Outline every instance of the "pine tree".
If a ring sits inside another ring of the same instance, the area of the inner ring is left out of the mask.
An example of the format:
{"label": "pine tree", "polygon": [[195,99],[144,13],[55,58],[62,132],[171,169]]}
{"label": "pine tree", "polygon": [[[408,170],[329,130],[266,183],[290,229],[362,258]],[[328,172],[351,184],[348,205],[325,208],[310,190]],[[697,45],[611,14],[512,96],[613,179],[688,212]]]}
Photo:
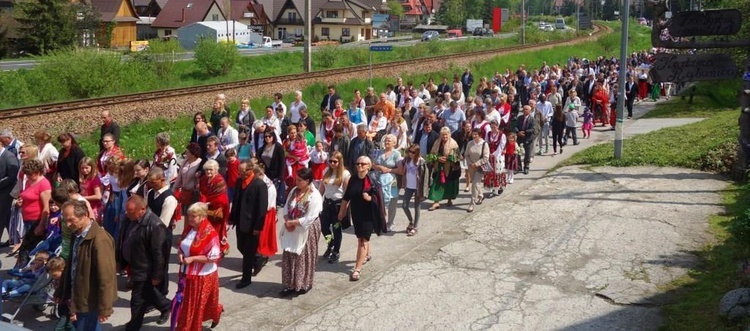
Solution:
{"label": "pine tree", "polygon": [[45,54],[56,50],[74,47],[76,42],[76,13],[68,1],[64,0],[32,0],[16,2],[15,7],[16,19],[22,27],[19,30],[21,42],[23,49],[30,53],[37,54]]}
{"label": "pine tree", "polygon": [[464,0],[447,0],[442,3],[437,14],[438,19],[442,24],[447,25],[451,28],[461,27],[464,25],[466,17],[466,5]]}

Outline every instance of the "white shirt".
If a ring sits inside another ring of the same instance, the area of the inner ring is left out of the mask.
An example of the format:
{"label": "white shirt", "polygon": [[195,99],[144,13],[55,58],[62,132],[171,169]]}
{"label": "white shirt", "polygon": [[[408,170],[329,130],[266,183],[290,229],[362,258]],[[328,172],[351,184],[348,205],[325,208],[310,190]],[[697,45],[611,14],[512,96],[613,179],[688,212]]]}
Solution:
{"label": "white shirt", "polygon": [[268,189],[267,195],[268,199],[267,208],[268,211],[277,209],[276,208],[276,204],[277,192],[274,184],[272,180],[270,180],[267,176],[263,176],[263,180],[264,182],[267,186],[267,191]]}
{"label": "white shirt", "polygon": [[396,102],[396,93],[393,91],[389,92],[386,92],[386,99],[392,103],[395,104]]}
{"label": "white shirt", "polygon": [[218,133],[218,137],[222,146],[223,146],[224,150],[235,148],[238,143],[239,145],[238,135],[238,131],[229,125],[226,129],[219,129]]}
{"label": "white shirt", "polygon": [[[163,203],[160,215],[159,216],[161,220],[165,225],[170,232],[171,228],[169,227],[178,203],[177,199],[173,196],[166,197]],[[165,185],[164,187],[155,192],[154,197],[156,199],[167,190],[169,189],[169,185]]]}
{"label": "white shirt", "polygon": [[296,101],[291,102],[289,107],[290,113],[290,119],[292,123],[298,123],[300,119],[300,115],[299,113],[300,109],[305,109],[307,108],[305,103],[304,102],[300,100],[298,104]]}
{"label": "white shirt", "polygon": [[416,190],[418,185],[417,181],[419,169],[419,166],[412,161],[414,160],[408,160],[405,166],[406,180],[405,187],[408,189]]}
{"label": "white shirt", "polygon": [[351,176],[349,170],[344,170],[342,175],[343,181],[342,179],[341,185],[334,185],[335,179],[333,177],[328,180],[323,182],[324,186],[324,197],[327,199],[334,200],[334,201],[342,199],[344,194],[344,184]]}
{"label": "white shirt", "polygon": [[58,150],[50,143],[46,143],[43,147],[39,153],[38,159],[42,161],[44,165],[46,171],[48,171],[51,165],[55,164],[58,160],[59,154]]}
{"label": "white shirt", "polygon": [[274,111],[275,114],[277,110],[278,105],[279,107],[280,105],[284,112],[284,115],[286,115],[287,111],[287,106],[282,102],[278,102],[278,104],[275,100],[271,105]]}
{"label": "white shirt", "polygon": [[553,114],[554,110],[552,105],[549,101],[545,101],[543,104],[540,100],[536,105],[536,109],[542,116],[546,121],[550,120]]}
{"label": "white shirt", "polygon": [[[306,213],[298,218],[301,226],[296,226],[294,230],[290,232],[284,227],[281,232],[280,245],[283,251],[297,254],[301,254],[307,244],[308,232],[313,222],[319,218],[319,215],[322,210],[322,204],[323,200],[319,192],[314,187],[310,186],[312,191],[308,197],[309,204]],[[296,207],[296,200],[291,192],[284,209],[287,213],[291,210]]]}
{"label": "white shirt", "polygon": [[[190,248],[192,244],[196,237],[197,232],[192,228],[185,237],[180,243],[180,249],[183,254],[184,258],[190,257]],[[209,262],[204,264],[202,268],[196,272],[192,267],[194,264],[189,265],[188,274],[202,276],[208,275],[218,270],[218,265],[214,262]],[[212,247],[212,248],[207,256],[210,260],[215,261],[220,257],[220,249],[218,245]]]}

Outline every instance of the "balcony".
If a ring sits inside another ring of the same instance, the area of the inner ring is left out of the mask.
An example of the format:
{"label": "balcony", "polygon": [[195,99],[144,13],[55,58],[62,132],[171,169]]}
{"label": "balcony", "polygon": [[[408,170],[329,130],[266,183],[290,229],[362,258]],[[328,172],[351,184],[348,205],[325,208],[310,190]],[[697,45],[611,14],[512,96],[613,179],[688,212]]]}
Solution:
{"label": "balcony", "polygon": [[347,19],[342,17],[338,18],[332,18],[325,17],[321,18],[321,20],[322,23],[327,23],[340,24],[345,23],[346,20]]}
{"label": "balcony", "polygon": [[287,18],[280,18],[274,23],[277,25],[304,25],[304,23],[302,19],[294,18],[293,19]]}

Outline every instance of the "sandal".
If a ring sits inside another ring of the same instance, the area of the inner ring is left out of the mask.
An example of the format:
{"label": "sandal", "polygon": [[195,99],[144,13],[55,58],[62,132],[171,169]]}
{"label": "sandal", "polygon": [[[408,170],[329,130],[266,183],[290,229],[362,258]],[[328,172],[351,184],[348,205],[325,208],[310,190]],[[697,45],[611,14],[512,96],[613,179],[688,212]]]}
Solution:
{"label": "sandal", "polygon": [[358,281],[360,278],[360,270],[356,269],[355,268],[350,276],[350,281]]}
{"label": "sandal", "polygon": [[412,236],[416,235],[417,231],[417,229],[416,228],[412,228],[407,231],[407,236]]}
{"label": "sandal", "polygon": [[452,207],[453,205],[453,203],[450,199],[447,203],[448,208],[449,207]]}
{"label": "sandal", "polygon": [[438,203],[436,203],[432,205],[428,210],[429,211],[433,211],[440,208],[440,204]]}
{"label": "sandal", "polygon": [[372,260],[372,256],[368,255],[363,262],[362,266],[363,264],[363,266],[368,263],[368,262]]}
{"label": "sandal", "polygon": [[476,202],[476,205],[481,205],[483,202],[484,198],[483,196],[479,198],[478,198]]}

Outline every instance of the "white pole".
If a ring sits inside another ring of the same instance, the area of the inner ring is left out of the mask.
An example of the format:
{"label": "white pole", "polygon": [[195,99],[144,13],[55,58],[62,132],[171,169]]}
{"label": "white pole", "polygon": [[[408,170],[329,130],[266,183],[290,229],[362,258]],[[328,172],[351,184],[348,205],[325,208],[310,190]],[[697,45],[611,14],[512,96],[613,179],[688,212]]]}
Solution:
{"label": "white pole", "polygon": [[620,57],[618,94],[617,109],[618,112],[616,118],[615,135],[614,156],[617,160],[622,158],[623,140],[623,127],[625,108],[625,93],[627,66],[629,15],[629,0],[624,0],[623,16],[621,16],[622,22],[622,29]]}

